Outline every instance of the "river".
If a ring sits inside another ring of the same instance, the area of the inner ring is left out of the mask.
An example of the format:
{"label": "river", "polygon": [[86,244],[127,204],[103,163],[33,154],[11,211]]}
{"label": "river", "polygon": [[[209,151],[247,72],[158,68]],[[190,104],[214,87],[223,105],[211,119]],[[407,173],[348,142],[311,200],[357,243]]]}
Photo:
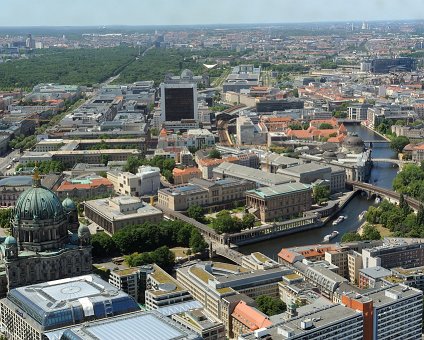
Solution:
{"label": "river", "polygon": [[[363,211],[368,209],[374,202],[367,199],[357,194],[339,214],[347,216],[347,219],[342,222],[336,227],[332,226],[331,222],[327,223],[324,227],[310,231],[298,233],[274,239],[240,247],[239,251],[245,254],[249,254],[255,251],[259,251],[276,260],[278,252],[284,247],[288,247],[320,243],[326,235],[337,229],[339,235],[330,242],[336,242],[340,241],[343,234],[349,231],[356,231],[362,222],[358,220],[358,215]],[[387,163],[375,163],[372,170],[370,178],[370,183],[385,188],[392,189],[392,182],[398,170],[397,166]],[[366,128],[360,125],[346,125],[349,132],[356,133],[364,140],[383,140],[383,138]],[[372,152],[372,157],[377,158],[396,158],[396,154],[390,149],[389,143],[379,143],[374,145]]]}

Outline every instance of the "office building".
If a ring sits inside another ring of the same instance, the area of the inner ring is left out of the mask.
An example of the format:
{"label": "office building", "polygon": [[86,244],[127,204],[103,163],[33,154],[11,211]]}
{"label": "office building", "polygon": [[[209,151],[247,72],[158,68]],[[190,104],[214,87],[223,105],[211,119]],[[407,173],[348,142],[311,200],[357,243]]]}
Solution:
{"label": "office building", "polygon": [[10,290],[6,298],[0,300],[1,316],[1,325],[8,339],[14,340],[43,339],[47,332],[93,320],[107,318],[136,311],[140,309],[135,300],[130,296],[104,281],[94,274],[46,282]]}
{"label": "office building", "polygon": [[224,324],[216,319],[209,316],[205,313],[203,309],[196,309],[185,312],[171,315],[172,320],[193,331],[201,335],[202,339],[207,340],[223,340],[227,339]]}
{"label": "office building", "polygon": [[130,196],[118,196],[120,197],[91,200],[84,203],[84,210],[86,218],[95,223],[109,233],[112,234],[125,227],[131,225],[140,225],[147,222],[156,223],[161,221],[163,216],[162,211],[144,202],[138,198]]}
{"label": "office building", "polygon": [[161,98],[161,121],[180,121],[184,119],[192,119],[197,120],[198,116],[197,89],[197,85],[191,77],[181,77],[181,79],[171,79],[168,77],[165,82],[160,84]]}
{"label": "office building", "polygon": [[374,59],[371,62],[371,72],[379,74],[379,73],[400,72],[410,72],[416,69],[416,60],[412,58],[404,57],[400,58]]}
{"label": "office building", "polygon": [[312,191],[310,186],[302,183],[289,183],[268,187],[263,187],[252,190],[246,191],[246,206],[254,212],[263,222],[274,221],[293,217],[310,209],[312,204]]}
{"label": "office building", "polygon": [[187,311],[191,309],[200,308],[201,304],[194,300],[188,290],[156,264],[152,264],[152,270],[147,275],[145,297],[145,305],[148,310],[157,310],[162,314],[168,316],[170,315]]}
{"label": "office building", "polygon": [[385,238],[383,241],[383,245],[362,250],[362,259],[364,268],[375,267],[382,267],[389,269],[396,267],[415,267],[424,266],[424,246],[423,239],[391,238]]}
{"label": "office building", "polygon": [[347,110],[348,115],[348,119],[355,120],[366,121],[367,119],[367,114],[368,110],[371,106],[372,105],[364,104],[359,104],[355,105],[352,105],[348,106]]}
{"label": "office building", "polygon": [[281,280],[282,276],[293,271],[285,267],[272,268],[265,270],[257,270],[251,271],[245,268],[234,265],[215,262],[199,262],[199,263],[186,267],[177,268],[177,280],[188,289],[194,298],[205,306],[205,310],[214,317],[222,321],[226,327],[227,335],[229,337],[232,328],[231,321],[231,315],[236,305],[242,300],[249,304],[253,303],[249,301],[261,295],[268,295],[274,297],[278,297],[278,284]]}
{"label": "office building", "polygon": [[363,313],[363,340],[413,339],[421,339],[422,325],[423,300],[423,295],[422,291],[402,285],[390,285],[371,292],[362,294],[348,293],[342,296],[342,303],[348,307]]}
{"label": "office building", "polygon": [[369,268],[364,268],[359,270],[359,288],[363,289],[372,288],[376,287],[378,282],[379,282],[383,279],[391,275],[391,271],[387,269],[380,267],[367,267]]}
{"label": "office building", "polygon": [[363,340],[363,317],[361,313],[340,305],[332,305],[311,311],[308,313],[277,324],[272,325],[271,327],[259,329],[253,332],[240,336],[239,340],[274,339],[272,340],[305,340],[309,339],[320,340]]}

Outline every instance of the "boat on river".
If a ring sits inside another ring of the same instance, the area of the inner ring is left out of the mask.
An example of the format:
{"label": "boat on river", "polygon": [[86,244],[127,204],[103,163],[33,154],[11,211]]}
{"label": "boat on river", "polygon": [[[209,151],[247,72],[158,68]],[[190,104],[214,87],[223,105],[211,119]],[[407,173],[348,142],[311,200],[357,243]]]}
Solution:
{"label": "boat on river", "polygon": [[367,211],[365,211],[367,210],[363,211],[358,215],[358,219],[361,220],[364,218]]}
{"label": "boat on river", "polygon": [[334,231],[330,234],[329,234],[324,237],[324,241],[327,242],[339,235],[339,232],[338,231]]}
{"label": "boat on river", "polygon": [[333,226],[337,225],[347,218],[347,217],[342,215],[340,216],[335,220],[334,220],[332,224]]}

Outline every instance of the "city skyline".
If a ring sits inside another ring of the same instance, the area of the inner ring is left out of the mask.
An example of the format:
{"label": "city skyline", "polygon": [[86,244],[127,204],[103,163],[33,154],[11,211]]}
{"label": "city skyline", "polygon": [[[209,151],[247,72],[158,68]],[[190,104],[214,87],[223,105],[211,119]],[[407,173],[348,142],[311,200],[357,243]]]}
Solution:
{"label": "city skyline", "polygon": [[[420,14],[424,8],[424,4],[418,0],[406,0],[401,2],[394,0],[359,0],[353,3],[346,3],[335,0],[328,0],[308,1],[302,6],[293,1],[286,1],[272,0],[267,2],[266,6],[258,7],[257,2],[236,0],[229,3],[222,0],[215,0],[212,6],[206,0],[160,0],[154,1],[148,0],[141,2],[133,0],[126,0],[122,3],[110,0],[92,0],[88,3],[81,0],[75,0],[65,11],[62,3],[51,0],[44,0],[42,5],[28,0],[6,0],[0,15],[0,26],[4,27],[35,26],[103,26],[126,25],[130,26],[169,25],[194,25],[276,23],[334,22],[347,21],[400,20],[419,20],[424,18]],[[19,12],[19,16],[10,15]]]}

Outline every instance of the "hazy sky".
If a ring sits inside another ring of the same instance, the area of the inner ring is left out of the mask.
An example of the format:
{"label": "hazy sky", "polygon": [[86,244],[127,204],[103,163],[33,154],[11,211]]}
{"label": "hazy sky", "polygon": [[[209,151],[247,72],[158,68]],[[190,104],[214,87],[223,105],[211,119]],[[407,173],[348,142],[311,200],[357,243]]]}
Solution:
{"label": "hazy sky", "polygon": [[130,0],[0,0],[0,26],[41,26],[134,25],[164,25],[246,23],[274,23],[332,21],[402,19],[424,19],[424,0],[282,0]]}

